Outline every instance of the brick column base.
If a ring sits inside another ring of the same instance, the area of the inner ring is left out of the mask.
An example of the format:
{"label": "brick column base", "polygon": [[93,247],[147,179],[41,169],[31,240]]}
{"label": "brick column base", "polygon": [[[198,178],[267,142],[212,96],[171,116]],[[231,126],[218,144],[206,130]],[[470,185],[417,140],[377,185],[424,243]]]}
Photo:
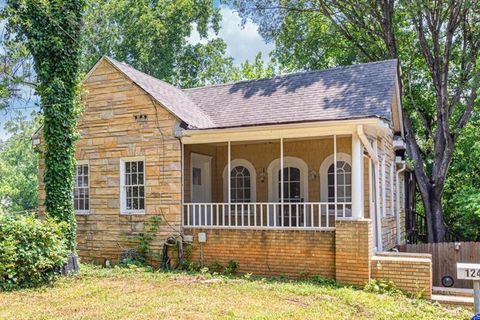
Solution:
{"label": "brick column base", "polygon": [[335,251],[336,281],[341,284],[364,285],[370,280],[371,274],[371,262],[373,241],[371,223],[371,219],[351,220],[336,220],[335,245]]}

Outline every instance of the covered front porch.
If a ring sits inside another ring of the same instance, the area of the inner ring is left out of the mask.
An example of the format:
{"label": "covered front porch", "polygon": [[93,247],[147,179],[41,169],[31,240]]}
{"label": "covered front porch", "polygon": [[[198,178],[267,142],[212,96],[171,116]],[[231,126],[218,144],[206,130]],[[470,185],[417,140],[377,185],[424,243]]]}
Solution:
{"label": "covered front porch", "polygon": [[321,125],[304,124],[300,126],[291,125],[283,128],[255,129],[241,128],[234,130],[224,129],[218,133],[199,130],[192,135],[183,137],[183,206],[182,223],[185,228],[220,229],[295,230],[315,230],[334,231],[337,220],[369,218],[375,204],[373,174],[374,163],[368,151],[375,152],[376,142],[368,139],[365,133],[378,127],[378,119],[370,119],[363,123],[352,121],[343,125],[325,123]]}

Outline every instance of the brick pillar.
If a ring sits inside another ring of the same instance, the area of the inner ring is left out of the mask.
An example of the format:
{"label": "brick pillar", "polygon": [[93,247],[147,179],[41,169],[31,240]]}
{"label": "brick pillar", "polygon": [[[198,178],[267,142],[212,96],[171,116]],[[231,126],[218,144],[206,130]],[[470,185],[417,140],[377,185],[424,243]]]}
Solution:
{"label": "brick pillar", "polygon": [[370,280],[371,272],[371,261],[373,243],[371,221],[370,219],[361,219],[357,220],[337,220],[335,225],[336,229],[335,236],[335,251],[336,281],[343,284],[362,285],[366,284]]}

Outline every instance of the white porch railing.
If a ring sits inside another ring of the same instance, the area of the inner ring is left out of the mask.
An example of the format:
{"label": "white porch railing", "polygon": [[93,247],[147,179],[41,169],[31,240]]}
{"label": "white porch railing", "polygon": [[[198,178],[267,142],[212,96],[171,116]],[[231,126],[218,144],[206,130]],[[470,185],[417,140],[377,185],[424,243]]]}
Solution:
{"label": "white porch railing", "polygon": [[337,204],[329,202],[283,203],[267,203],[190,203],[184,204],[183,213],[183,224],[185,227],[204,228],[226,228],[249,229],[303,229],[326,230],[335,228],[335,218],[352,218],[351,202],[338,202]]}

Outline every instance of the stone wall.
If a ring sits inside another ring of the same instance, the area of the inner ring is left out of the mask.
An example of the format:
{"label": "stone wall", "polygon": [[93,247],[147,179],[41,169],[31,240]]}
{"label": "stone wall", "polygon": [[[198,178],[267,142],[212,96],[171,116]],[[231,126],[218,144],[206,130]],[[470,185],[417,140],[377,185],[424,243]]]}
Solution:
{"label": "stone wall", "polygon": [[[181,145],[179,140],[174,137],[174,127],[179,121],[164,108],[157,104],[142,90],[104,59],[84,83],[84,88],[87,94],[85,101],[85,110],[79,121],[79,131],[81,136],[76,145],[76,159],[87,161],[90,169],[90,210],[88,214],[77,215],[78,230],[77,234],[79,255],[86,259],[96,259],[102,261],[106,259],[117,260],[122,251],[137,246],[131,238],[143,231],[146,223],[152,216],[160,216],[165,222],[161,227],[152,244],[153,249],[160,253],[164,239],[173,234],[179,234],[181,211]],[[146,197],[145,214],[120,214],[120,160],[129,157],[142,157],[145,161],[145,193]],[[40,182],[40,211],[44,210],[43,160],[40,160],[39,178]]]}

